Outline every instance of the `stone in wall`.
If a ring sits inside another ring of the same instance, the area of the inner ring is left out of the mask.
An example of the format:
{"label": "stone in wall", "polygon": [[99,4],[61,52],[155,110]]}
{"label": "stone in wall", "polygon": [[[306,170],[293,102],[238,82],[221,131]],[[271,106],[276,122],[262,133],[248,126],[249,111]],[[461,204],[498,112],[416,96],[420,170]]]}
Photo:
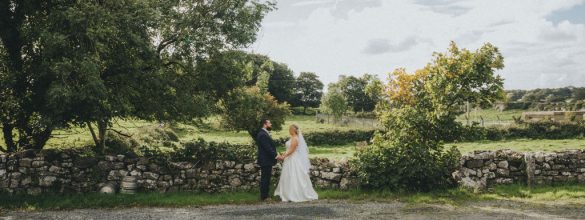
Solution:
{"label": "stone in wall", "polygon": [[585,183],[585,150],[574,150],[550,153],[541,152],[533,153],[522,153],[509,150],[499,150],[497,151],[478,151],[462,156],[459,169],[452,174],[453,178],[461,185],[465,187],[480,191],[494,184],[511,184],[515,183],[532,184],[543,184],[566,183],[576,182],[581,183]]}
{"label": "stone in wall", "polygon": [[[135,176],[138,189],[142,191],[157,191],[161,192],[178,191],[191,191],[214,192],[252,189],[258,187],[260,177],[259,168],[254,162],[228,161],[215,161],[205,164],[201,164],[189,162],[157,162],[145,157],[134,157],[123,155],[110,155],[98,158],[77,156],[74,152],[61,152],[49,150],[31,151],[9,155],[0,155],[0,191],[19,194],[39,194],[45,192],[98,192],[106,185],[119,187],[123,178],[127,176]],[[312,166],[310,175],[315,187],[348,189],[357,185],[356,177],[349,168],[347,162],[331,161],[327,159],[311,159]],[[274,168],[274,178],[278,180],[282,164],[277,164]]]}

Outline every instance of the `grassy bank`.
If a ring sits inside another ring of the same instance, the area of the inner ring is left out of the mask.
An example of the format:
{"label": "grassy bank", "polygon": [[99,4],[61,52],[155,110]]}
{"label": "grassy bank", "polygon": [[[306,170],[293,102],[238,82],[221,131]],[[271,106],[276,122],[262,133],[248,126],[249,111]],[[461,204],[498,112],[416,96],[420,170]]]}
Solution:
{"label": "grassy bank", "polygon": [[463,153],[467,153],[472,152],[476,150],[489,150],[510,149],[515,151],[526,152],[534,152],[541,151],[546,152],[561,151],[575,149],[585,149],[585,139],[567,139],[557,140],[535,139],[515,139],[513,140],[491,141],[481,141],[458,143],[449,143],[445,145],[449,147],[451,146],[455,146]]}
{"label": "grassy bank", "polygon": [[[224,204],[258,204],[258,192],[240,192],[209,194],[205,193],[186,193],[142,193],[134,195],[117,195],[88,194],[25,196],[9,196],[3,195],[0,204],[2,210],[43,210],[66,209],[93,208],[154,207],[193,207]],[[462,189],[454,189],[423,193],[401,193],[382,191],[352,190],[348,191],[328,190],[318,190],[320,200],[345,200],[358,202],[369,201],[398,201],[410,203],[436,203],[457,205],[470,201],[499,200],[510,200],[538,204],[545,203],[585,205],[585,185],[545,186],[530,188],[520,185],[496,186],[491,192],[482,194],[474,194]]]}

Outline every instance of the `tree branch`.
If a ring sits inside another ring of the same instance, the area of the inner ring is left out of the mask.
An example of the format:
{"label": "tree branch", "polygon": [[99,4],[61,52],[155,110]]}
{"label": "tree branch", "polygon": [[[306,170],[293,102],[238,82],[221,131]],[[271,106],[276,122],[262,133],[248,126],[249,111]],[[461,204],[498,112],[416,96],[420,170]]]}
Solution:
{"label": "tree branch", "polygon": [[158,46],[157,47],[157,54],[161,54],[159,53],[166,48],[169,45],[177,41],[178,39],[176,35],[173,36],[160,42]]}
{"label": "tree branch", "polygon": [[99,141],[92,126],[91,127],[91,123],[89,122],[85,123],[87,124],[93,139],[95,144],[96,144],[97,147],[99,145]]}
{"label": "tree branch", "polygon": [[116,133],[125,137],[129,137],[128,138],[132,137],[132,135],[125,134],[112,128],[110,128],[106,130],[113,131]]}

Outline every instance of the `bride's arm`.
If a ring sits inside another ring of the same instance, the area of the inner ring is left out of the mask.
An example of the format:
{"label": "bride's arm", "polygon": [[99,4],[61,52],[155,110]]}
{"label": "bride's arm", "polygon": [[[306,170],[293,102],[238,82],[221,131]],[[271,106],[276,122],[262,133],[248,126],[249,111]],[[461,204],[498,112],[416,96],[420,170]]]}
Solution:
{"label": "bride's arm", "polygon": [[298,141],[296,137],[295,137],[291,139],[291,146],[289,148],[283,156],[283,158],[285,158],[293,154],[295,151],[298,145]]}

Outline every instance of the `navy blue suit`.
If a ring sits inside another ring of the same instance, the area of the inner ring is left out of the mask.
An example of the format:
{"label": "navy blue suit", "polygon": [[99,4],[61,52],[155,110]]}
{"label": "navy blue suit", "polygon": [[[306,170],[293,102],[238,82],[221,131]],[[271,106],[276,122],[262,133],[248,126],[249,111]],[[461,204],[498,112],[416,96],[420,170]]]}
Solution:
{"label": "navy blue suit", "polygon": [[272,168],[277,162],[276,145],[268,133],[264,129],[260,129],[257,135],[256,140],[258,147],[257,162],[261,169],[261,176],[260,185],[261,199],[263,200],[269,197],[269,187],[270,181],[272,174]]}

